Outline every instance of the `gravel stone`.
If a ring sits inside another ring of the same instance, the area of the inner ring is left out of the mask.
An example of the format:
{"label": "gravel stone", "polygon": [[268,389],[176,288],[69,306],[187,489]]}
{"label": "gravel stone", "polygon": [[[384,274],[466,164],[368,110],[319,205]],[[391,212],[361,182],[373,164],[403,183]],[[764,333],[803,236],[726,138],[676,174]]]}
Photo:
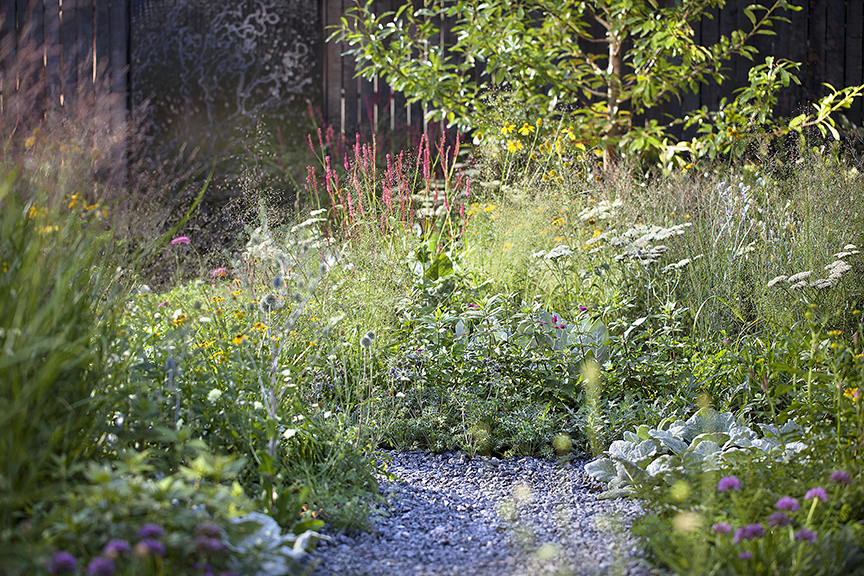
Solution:
{"label": "gravel stone", "polygon": [[392,479],[380,478],[380,492],[387,497],[387,507],[373,520],[371,532],[350,536],[325,532],[332,540],[320,542],[311,556],[312,576],[503,576],[624,574],[646,576],[656,573],[640,560],[627,527],[643,512],[636,501],[596,499],[600,487],[584,470],[585,461],[576,460],[563,464],[527,457],[509,460],[481,457],[470,458],[456,453],[431,454],[417,451],[390,451],[381,456]]}

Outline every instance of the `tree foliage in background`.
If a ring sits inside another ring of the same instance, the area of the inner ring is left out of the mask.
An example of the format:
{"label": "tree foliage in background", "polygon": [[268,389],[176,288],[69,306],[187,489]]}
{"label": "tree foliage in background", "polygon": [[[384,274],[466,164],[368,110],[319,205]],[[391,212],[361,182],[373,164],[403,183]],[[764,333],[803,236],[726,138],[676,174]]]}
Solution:
{"label": "tree foliage in background", "polygon": [[[376,14],[371,0],[348,11],[331,39],[345,41],[362,77],[382,76],[394,89],[428,106],[428,120],[443,120],[463,131],[476,128],[476,120],[495,103],[484,96],[497,89],[517,98],[538,116],[563,114],[584,141],[603,147],[607,167],[620,148],[631,152],[660,151],[669,126],[681,120],[661,125],[654,120],[644,127],[635,127],[633,119],[684,93],[693,92],[710,79],[724,82],[723,66],[735,54],[752,60],[757,50],[746,43],[756,34],[773,34],[773,23],[783,19],[779,10],[797,10],[785,0],[778,0],[769,7],[753,4],[744,10],[751,24],[750,30],[737,30],[708,46],[695,42],[692,24],[710,16],[707,10],[723,6],[726,0],[683,0],[667,7],[657,0],[425,0],[422,8],[415,8],[409,0],[394,12]],[[452,20],[453,44],[443,44],[441,24],[445,18]]]}

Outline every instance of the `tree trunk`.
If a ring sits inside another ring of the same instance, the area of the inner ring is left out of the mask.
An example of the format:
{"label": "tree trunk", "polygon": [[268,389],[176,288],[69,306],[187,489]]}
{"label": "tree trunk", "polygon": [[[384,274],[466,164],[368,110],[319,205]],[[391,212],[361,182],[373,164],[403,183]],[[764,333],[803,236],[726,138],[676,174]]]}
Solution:
{"label": "tree trunk", "polygon": [[608,140],[620,134],[619,117],[620,95],[622,76],[622,51],[623,39],[616,35],[609,38],[609,59],[607,69],[607,106],[609,118],[611,125],[606,134],[607,142],[603,157],[604,172],[608,173],[615,166],[617,159],[616,144]]}

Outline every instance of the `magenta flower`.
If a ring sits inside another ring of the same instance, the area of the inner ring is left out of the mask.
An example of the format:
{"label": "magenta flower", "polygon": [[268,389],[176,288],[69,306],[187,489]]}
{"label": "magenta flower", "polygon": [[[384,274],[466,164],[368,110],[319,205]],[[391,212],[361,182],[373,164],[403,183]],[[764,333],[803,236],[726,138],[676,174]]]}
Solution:
{"label": "magenta flower", "polygon": [[809,500],[813,498],[817,498],[822,500],[824,502],[828,502],[828,497],[826,492],[823,487],[819,486],[809,490],[805,496],[805,500]]}
{"label": "magenta flower", "polygon": [[587,311],[588,309],[587,307],[583,306],[579,306],[579,310],[583,312]]}
{"label": "magenta flower", "polygon": [[817,541],[818,537],[816,533],[806,529],[802,529],[795,532],[794,536],[796,540],[805,540],[814,543]]}
{"label": "magenta flower", "polygon": [[779,499],[776,504],[776,509],[784,511],[791,511],[793,512],[798,510],[798,501],[794,498],[788,496],[784,496]]}
{"label": "magenta flower", "polygon": [[725,522],[720,522],[712,525],[712,531],[719,534],[725,534],[730,533],[732,529],[731,525]]}
{"label": "magenta flower", "polygon": [[96,557],[91,560],[86,569],[88,576],[112,576],[115,566],[113,560],[103,557]]}
{"label": "magenta flower", "polygon": [[168,306],[169,302],[167,301],[163,301],[165,302],[162,302],[157,305],[157,309],[159,309]]}
{"label": "magenta flower", "polygon": [[171,244],[174,245],[188,245],[190,244],[190,240],[188,237],[184,236],[180,236],[175,238],[171,240]]}
{"label": "magenta flower", "polygon": [[55,553],[48,561],[46,565],[47,572],[53,576],[72,573],[77,570],[77,562],[74,556],[70,552],[60,551],[62,552]]}
{"label": "magenta flower", "polygon": [[752,558],[752,554],[747,551],[743,551],[745,552],[741,552],[738,556],[739,559],[744,560],[749,560]]}
{"label": "magenta flower", "polygon": [[728,476],[721,479],[718,484],[718,491],[724,492],[725,491],[731,490],[736,492],[740,490],[740,483],[739,479],[735,476]]}
{"label": "magenta flower", "polygon": [[770,515],[767,521],[768,525],[772,527],[781,527],[789,525],[791,521],[785,513],[781,512],[775,512]]}
{"label": "magenta flower", "polygon": [[733,541],[737,543],[743,540],[751,540],[760,538],[765,535],[764,529],[761,523],[757,523],[738,528],[734,535]]}
{"label": "magenta flower", "polygon": [[223,267],[219,267],[211,271],[211,276],[215,278],[216,277],[220,277],[227,276],[228,272],[227,268]]}
{"label": "magenta flower", "polygon": [[830,475],[830,480],[836,483],[851,484],[851,478],[849,474],[843,470],[836,470]]}

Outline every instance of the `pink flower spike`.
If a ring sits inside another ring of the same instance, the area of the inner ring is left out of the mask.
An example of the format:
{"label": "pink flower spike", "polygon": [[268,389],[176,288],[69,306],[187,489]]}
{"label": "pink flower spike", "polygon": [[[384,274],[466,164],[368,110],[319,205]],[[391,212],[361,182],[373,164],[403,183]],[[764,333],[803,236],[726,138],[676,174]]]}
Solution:
{"label": "pink flower spike", "polygon": [[220,267],[211,271],[211,276],[215,278],[217,277],[221,277],[229,275],[228,274],[228,270],[224,267]]}
{"label": "pink flower spike", "polygon": [[166,307],[169,303],[170,302],[166,301],[158,304],[157,309],[160,308]]}
{"label": "pink flower spike", "polygon": [[190,244],[190,240],[188,237],[184,236],[180,236],[175,238],[171,240],[171,244],[174,245],[179,245],[181,244],[188,245]]}

